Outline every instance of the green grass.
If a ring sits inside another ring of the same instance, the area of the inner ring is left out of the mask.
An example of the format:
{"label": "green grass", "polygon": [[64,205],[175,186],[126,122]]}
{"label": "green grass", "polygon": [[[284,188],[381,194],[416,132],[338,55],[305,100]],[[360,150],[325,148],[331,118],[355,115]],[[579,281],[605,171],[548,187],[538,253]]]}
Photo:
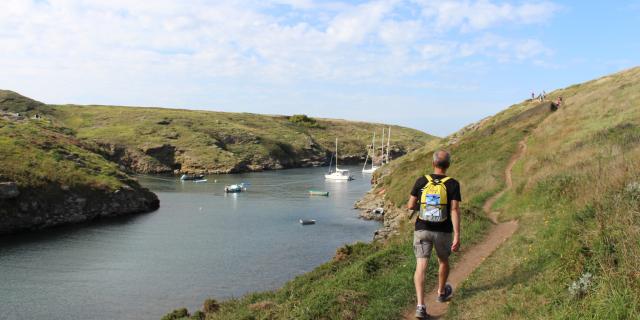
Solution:
{"label": "green grass", "polygon": [[408,189],[418,176],[426,174],[432,170],[430,166],[432,153],[438,148],[444,148],[452,153],[452,165],[448,174],[462,182],[461,189],[465,201],[479,206],[491,195],[504,187],[504,171],[512,155],[516,152],[518,142],[524,138],[537,124],[550,114],[546,104],[542,104],[525,102],[521,104],[515,105],[496,115],[477,129],[463,135],[456,144],[450,145],[441,144],[420,149],[397,162],[390,165],[389,171],[393,173],[382,178],[381,186],[386,189],[386,199],[398,206],[403,205],[407,199]]}
{"label": "green grass", "polygon": [[[289,117],[251,114],[154,108],[61,105],[55,107],[55,118],[64,125],[76,130],[78,138],[125,146],[132,150],[146,150],[150,148],[168,144],[176,147],[175,161],[182,164],[183,171],[223,172],[241,170],[243,165],[247,164],[259,167],[277,161],[284,167],[296,167],[306,159],[322,159],[335,148],[335,137],[339,138],[341,157],[364,157],[366,146],[370,142],[373,130],[381,130],[382,124],[325,119],[315,119],[300,115]],[[392,146],[404,152],[412,151],[437,138],[417,130],[392,125]]]}
{"label": "green grass", "polygon": [[0,89],[0,111],[3,111],[13,113],[19,113],[27,115],[33,115],[37,113],[41,115],[45,114],[49,114],[52,112],[52,108],[42,103],[18,94],[12,91]]}
{"label": "green grass", "polygon": [[53,126],[46,121],[29,120],[19,121],[10,121],[0,117],[0,176],[2,180],[15,181],[21,187],[39,187],[50,183],[54,183],[71,187],[76,186],[98,188],[112,190],[119,188],[128,177],[118,169],[116,165],[96,154],[85,149],[80,142],[67,135],[65,129]]}
{"label": "green grass", "polygon": [[[514,169],[514,188],[498,201],[507,219],[516,218],[520,219],[520,228],[517,234],[484,263],[463,286],[452,304],[448,318],[473,319],[634,319],[640,317],[640,211],[640,189],[634,188],[640,179],[640,69],[636,68],[628,71],[555,92],[565,98],[566,105],[541,123],[529,136],[527,154]],[[587,273],[594,275],[589,284],[581,294],[570,290],[571,285]]]}

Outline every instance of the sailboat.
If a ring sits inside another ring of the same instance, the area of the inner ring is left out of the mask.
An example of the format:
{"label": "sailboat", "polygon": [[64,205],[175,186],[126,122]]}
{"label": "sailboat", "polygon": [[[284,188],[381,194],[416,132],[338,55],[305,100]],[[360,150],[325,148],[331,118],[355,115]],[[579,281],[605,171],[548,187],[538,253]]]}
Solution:
{"label": "sailboat", "polygon": [[330,180],[337,180],[348,181],[353,180],[353,178],[350,173],[349,170],[345,169],[339,169],[338,166],[338,140],[336,137],[336,141],[335,160],[336,158],[335,170],[332,170],[331,163],[330,161],[330,169],[328,174],[325,174],[325,179]]}
{"label": "sailboat", "polygon": [[374,161],[376,151],[375,146],[375,132],[374,130],[373,136],[371,150],[371,167],[368,169],[366,168],[369,157],[369,152],[367,152],[365,162],[363,166],[362,173],[372,173],[379,168],[377,167],[379,166],[375,166]]}

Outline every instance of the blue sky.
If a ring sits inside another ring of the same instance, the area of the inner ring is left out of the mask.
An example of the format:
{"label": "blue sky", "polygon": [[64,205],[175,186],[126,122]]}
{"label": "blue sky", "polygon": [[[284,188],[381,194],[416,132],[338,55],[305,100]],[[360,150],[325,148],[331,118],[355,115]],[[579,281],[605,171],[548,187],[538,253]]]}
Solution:
{"label": "blue sky", "polygon": [[414,0],[352,1],[278,0],[183,1],[66,0],[3,0],[0,16],[0,88],[13,90],[48,103],[106,104],[174,107],[195,109],[280,114],[304,113],[312,116],[392,123],[411,127],[439,135],[447,135],[467,124],[497,112],[527,97],[531,91],[553,90],[640,64],[640,1],[438,1]]}

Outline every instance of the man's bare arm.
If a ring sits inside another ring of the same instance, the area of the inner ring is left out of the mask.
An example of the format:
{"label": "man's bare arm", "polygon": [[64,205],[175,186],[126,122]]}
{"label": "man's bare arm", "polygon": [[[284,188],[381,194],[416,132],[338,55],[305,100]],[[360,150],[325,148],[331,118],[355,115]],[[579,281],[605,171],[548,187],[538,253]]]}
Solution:
{"label": "man's bare arm", "polygon": [[407,209],[412,210],[416,210],[417,208],[417,202],[418,198],[412,195],[411,195],[408,201],[407,205]]}
{"label": "man's bare arm", "polygon": [[451,249],[455,252],[459,250],[460,246],[460,218],[459,201],[455,200],[451,200],[451,216],[454,232],[454,236],[453,243]]}
{"label": "man's bare arm", "polygon": [[409,215],[409,219],[413,219],[412,218],[415,212],[416,209],[417,211],[417,202],[418,198],[412,195],[411,195],[408,201],[407,205],[407,209],[412,210],[411,214]]}

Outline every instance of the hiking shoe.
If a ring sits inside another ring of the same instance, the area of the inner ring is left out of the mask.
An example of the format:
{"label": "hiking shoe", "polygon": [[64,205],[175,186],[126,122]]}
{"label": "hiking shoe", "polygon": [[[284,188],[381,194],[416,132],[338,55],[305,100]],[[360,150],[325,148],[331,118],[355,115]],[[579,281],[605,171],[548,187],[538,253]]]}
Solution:
{"label": "hiking shoe", "polygon": [[421,319],[425,320],[429,319],[429,316],[426,311],[426,306],[417,306],[415,316],[417,319]]}
{"label": "hiking shoe", "polygon": [[426,311],[426,307],[424,306],[417,306],[415,316],[418,319],[422,319],[426,320],[429,319],[429,316]]}
{"label": "hiking shoe", "polygon": [[438,302],[442,303],[447,301],[450,299],[453,292],[452,286],[450,284],[446,284],[444,289],[444,293],[438,295],[437,300]]}

